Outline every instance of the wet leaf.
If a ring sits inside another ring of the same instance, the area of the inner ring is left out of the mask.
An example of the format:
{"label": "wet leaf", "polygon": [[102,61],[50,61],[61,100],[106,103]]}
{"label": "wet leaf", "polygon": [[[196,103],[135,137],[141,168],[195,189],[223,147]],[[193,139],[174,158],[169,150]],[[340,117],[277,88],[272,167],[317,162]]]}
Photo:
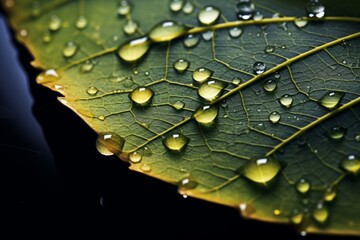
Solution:
{"label": "wet leaf", "polygon": [[86,1],[7,1],[2,2],[19,41],[26,45],[34,57],[33,66],[44,71],[36,79],[38,83],[62,94],[59,100],[71,109],[99,134],[96,147],[105,155],[116,155],[121,159],[130,163],[131,169],[179,186],[179,193],[239,209],[243,217],[279,223],[290,223],[303,232],[351,235],[360,235],[359,180],[360,162],[360,68],[359,64],[360,34],[359,3],[352,1],[291,1],[280,0],[274,1],[225,1],[221,3],[215,0],[181,1],[160,0],[156,1]]}

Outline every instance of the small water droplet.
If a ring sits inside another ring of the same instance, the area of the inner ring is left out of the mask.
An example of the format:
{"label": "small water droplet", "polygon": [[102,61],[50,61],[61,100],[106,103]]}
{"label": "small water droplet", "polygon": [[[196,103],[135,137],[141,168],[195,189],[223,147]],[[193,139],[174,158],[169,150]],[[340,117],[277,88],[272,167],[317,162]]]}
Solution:
{"label": "small water droplet", "polygon": [[235,85],[239,85],[241,83],[241,79],[239,78],[233,78],[232,80],[232,84]]}
{"label": "small water droplet", "polygon": [[334,200],[336,196],[336,189],[333,187],[330,186],[326,188],[324,196],[324,200],[328,202],[330,202]]}
{"label": "small water droplet", "polygon": [[356,142],[360,142],[360,134],[357,134],[354,139],[355,139]]}
{"label": "small water droplet", "polygon": [[166,21],[161,22],[153,27],[150,31],[149,33],[149,37],[152,41],[157,42],[163,42],[172,40],[184,34],[188,29],[186,26],[175,21],[170,20],[166,20]]}
{"label": "small water droplet", "polygon": [[266,64],[263,62],[255,62],[253,66],[253,70],[255,74],[263,74],[261,73],[265,72],[266,68]]}
{"label": "small water droplet", "polygon": [[298,192],[303,194],[308,193],[311,188],[311,182],[304,178],[302,178],[298,180],[295,185],[296,189]]}
{"label": "small water droplet", "polygon": [[95,87],[93,86],[90,86],[86,91],[89,95],[94,96],[100,91]]}
{"label": "small water droplet", "polygon": [[140,170],[142,170],[144,172],[150,172],[152,169],[150,165],[148,164],[143,164],[140,166]]}
{"label": "small water droplet", "polygon": [[238,169],[237,172],[250,180],[254,182],[261,183],[265,184],[275,178],[275,177],[278,173],[280,169],[280,165],[278,161],[274,158],[272,157],[268,157],[270,158],[264,158],[254,159],[250,160]]}
{"label": "small water droplet", "polygon": [[183,0],[171,0],[169,6],[170,10],[174,12],[178,12],[183,8],[184,4],[185,1]]}
{"label": "small water droplet", "polygon": [[237,3],[236,8],[237,17],[242,20],[248,20],[252,18],[254,14],[255,10],[255,6],[252,2],[251,0],[241,0]]}
{"label": "small water droplet", "polygon": [[274,77],[276,79],[280,79],[281,78],[281,74],[279,72],[275,72]]}
{"label": "small water droplet", "polygon": [[277,84],[275,80],[269,79],[270,80],[265,80],[267,81],[263,82],[263,86],[262,84],[264,90],[267,92],[271,92],[275,91],[276,87],[277,89]]}
{"label": "small water droplet", "polygon": [[210,25],[214,24],[219,18],[220,16],[220,10],[217,8],[213,6],[207,6],[205,7],[199,11],[198,18],[199,22],[202,24],[206,25]]}
{"label": "small water droplet", "polygon": [[312,215],[315,221],[317,221],[319,223],[325,223],[327,220],[329,216],[329,212],[326,206],[322,203],[318,203],[312,213]]}
{"label": "small water droplet", "polygon": [[135,103],[141,106],[144,106],[148,105],[151,101],[154,94],[152,90],[150,88],[146,87],[137,87],[129,94],[129,98]]}
{"label": "small water droplet", "polygon": [[91,72],[94,67],[94,65],[92,61],[90,60],[86,60],[82,65],[81,63],[80,70],[81,72],[86,73]]}
{"label": "small water droplet", "polygon": [[183,42],[185,47],[190,48],[192,48],[196,46],[200,41],[200,36],[197,34],[190,34],[185,37]]}
{"label": "small water droplet", "polygon": [[181,133],[177,133],[175,134],[171,134],[164,138],[163,141],[163,145],[168,149],[175,152],[179,152],[183,150],[188,143],[190,139],[182,134]]}
{"label": "small water droplet", "polygon": [[205,125],[212,125],[214,122],[218,114],[218,108],[215,106],[208,105],[204,105],[197,108],[193,114],[193,118],[199,123]]}
{"label": "small water droplet", "polygon": [[101,115],[97,117],[98,120],[103,121],[107,118],[103,115]]}
{"label": "small water droplet", "polygon": [[75,55],[77,52],[79,48],[79,47],[75,42],[71,41],[70,41],[66,43],[62,51],[62,53],[64,57],[69,58]]}
{"label": "small water droplet", "polygon": [[344,95],[344,93],[342,92],[331,91],[327,93],[319,100],[319,104],[322,106],[331,110],[337,108],[340,102]]}
{"label": "small water droplet", "polygon": [[35,2],[32,2],[31,11],[31,15],[34,19],[35,18],[39,16],[41,11],[40,10],[40,5],[38,1],[34,1]]}
{"label": "small water droplet", "polygon": [[19,32],[19,36],[23,38],[27,37],[28,33],[29,32],[25,29],[21,29]]}
{"label": "small water droplet", "polygon": [[293,209],[292,213],[291,211],[290,219],[291,223],[297,225],[301,224],[303,222],[304,214],[300,211],[297,209]]}
{"label": "small water droplet", "polygon": [[75,24],[76,28],[81,29],[79,30],[86,28],[88,24],[88,21],[86,17],[84,16],[79,16],[76,21]]}
{"label": "small water droplet", "polygon": [[261,12],[258,11],[254,13],[256,14],[253,15],[253,20],[258,21],[263,19],[263,16]]}
{"label": "small water droplet", "polygon": [[194,5],[189,1],[187,1],[184,5],[182,9],[182,12],[186,14],[191,14],[194,10]]}
{"label": "small water droplet", "polygon": [[196,188],[198,184],[193,178],[189,177],[185,177],[179,181],[178,188],[179,193],[184,194],[186,194],[186,191],[189,190]]}
{"label": "small water droplet", "polygon": [[212,39],[213,35],[213,31],[206,31],[202,33],[202,38],[206,41],[210,41]]}
{"label": "small water droplet", "polygon": [[181,110],[185,107],[185,103],[181,101],[177,101],[173,103],[172,106],[177,110]]}
{"label": "small water droplet", "polygon": [[58,72],[54,69],[49,69],[47,70],[46,70],[37,76],[36,81],[38,84],[42,84],[50,82],[54,82],[58,80],[59,80],[60,76]]}
{"label": "small water droplet", "polygon": [[268,119],[269,119],[271,123],[278,123],[280,121],[281,117],[280,113],[279,113],[275,111],[273,112],[268,115]]}
{"label": "small water droplet", "polygon": [[131,7],[130,3],[126,0],[121,0],[118,5],[117,12],[119,16],[124,16],[130,13],[131,9]]}
{"label": "small water droplet", "polygon": [[130,153],[129,156],[129,160],[133,163],[139,163],[142,159],[142,155],[139,153],[135,151],[135,152]]}
{"label": "small water droplet", "polygon": [[234,27],[229,29],[229,33],[230,37],[235,38],[240,37],[243,31],[242,32],[242,28],[238,27]]}
{"label": "small water droplet", "polygon": [[284,95],[280,97],[279,101],[281,105],[287,108],[291,107],[292,103],[293,105],[293,100],[292,96],[288,94],[284,94]]}
{"label": "small water droplet", "polygon": [[102,154],[106,156],[114,155],[115,154],[119,154],[122,150],[125,141],[121,136],[116,133],[112,132],[102,132],[104,133],[100,133],[96,141],[96,147],[98,151]]}
{"label": "small water droplet", "polygon": [[47,43],[51,42],[52,38],[51,32],[48,30],[44,31],[44,33],[42,39],[44,43]]}
{"label": "small water droplet", "polygon": [[242,216],[244,217],[248,217],[255,212],[255,208],[251,205],[246,203],[240,203],[239,205],[239,209],[241,213]]}
{"label": "small water droplet", "polygon": [[117,53],[119,57],[123,60],[127,62],[133,62],[138,60],[142,58],[148,51],[150,47],[150,43],[148,39],[148,37],[144,36],[146,37],[143,37],[128,41],[123,44],[118,48]]}
{"label": "small water droplet", "polygon": [[304,135],[300,135],[296,137],[296,143],[301,147],[305,146],[306,142],[306,137]]}
{"label": "small water droplet", "polygon": [[178,60],[174,62],[173,66],[175,70],[179,73],[182,73],[187,70],[190,65],[190,62],[188,60],[184,59],[178,59]]}
{"label": "small water droplet", "polygon": [[204,82],[199,86],[198,91],[199,96],[208,101],[213,101],[219,98],[221,95],[225,87],[225,83],[217,80],[210,80]]}
{"label": "small water droplet", "polygon": [[297,27],[302,28],[306,26],[308,22],[307,20],[300,18],[299,18],[295,20],[294,23]]}
{"label": "small water droplet", "polygon": [[131,19],[128,19],[125,23],[123,27],[123,31],[128,35],[132,35],[132,34],[136,33],[136,32],[138,28],[138,23],[135,21]]}
{"label": "small water droplet", "polygon": [[318,0],[310,0],[307,4],[305,9],[308,16],[308,17],[313,18],[323,18],[325,14],[325,6]]}
{"label": "small water droplet", "polygon": [[330,139],[335,141],[339,141],[343,139],[346,133],[346,129],[340,126],[336,126],[332,127],[328,132],[327,135]]}
{"label": "small water droplet", "polygon": [[347,156],[341,161],[340,166],[346,171],[353,174],[357,174],[360,170],[360,157],[357,155],[351,154]]}
{"label": "small water droplet", "polygon": [[282,212],[278,209],[274,209],[273,212],[273,213],[275,216],[279,216],[281,213]]}
{"label": "small water droplet", "polygon": [[264,50],[265,53],[270,53],[274,52],[275,48],[274,46],[268,45],[267,45]]}
{"label": "small water droplet", "polygon": [[204,67],[200,67],[202,68],[198,68],[193,72],[192,77],[195,82],[199,84],[204,82],[210,78],[212,75],[213,73],[214,72]]}
{"label": "small water droplet", "polygon": [[51,31],[56,31],[60,30],[60,29],[62,26],[62,20],[58,17],[56,15],[52,15],[48,24],[48,29]]}

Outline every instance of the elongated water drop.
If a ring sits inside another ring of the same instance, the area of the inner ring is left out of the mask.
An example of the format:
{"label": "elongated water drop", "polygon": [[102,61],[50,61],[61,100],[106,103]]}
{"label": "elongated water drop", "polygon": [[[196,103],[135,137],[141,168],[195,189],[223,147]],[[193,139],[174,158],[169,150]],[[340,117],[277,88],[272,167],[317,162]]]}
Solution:
{"label": "elongated water drop", "polygon": [[148,51],[150,47],[150,43],[148,39],[148,37],[144,36],[146,37],[143,37],[128,41],[123,44],[118,48],[117,53],[119,57],[123,60],[127,62],[133,62],[138,60],[142,58]]}
{"label": "elongated water drop", "polygon": [[264,71],[265,73],[266,68],[266,64],[263,62],[255,62],[253,66],[253,69],[254,73],[259,74],[263,73]]}
{"label": "elongated water drop", "polygon": [[329,216],[329,212],[327,208],[323,203],[318,203],[312,213],[312,215],[315,221],[319,222],[317,223],[322,223],[322,224],[326,222]]}
{"label": "elongated water drop", "polygon": [[306,26],[308,22],[307,20],[300,18],[299,18],[295,20],[294,23],[297,27],[302,28]]}
{"label": "elongated water drop", "polygon": [[359,156],[354,154],[351,154],[347,156],[341,161],[340,166],[341,167],[346,171],[353,174],[357,174],[360,170],[360,158]]}
{"label": "elongated water drop", "polygon": [[102,132],[104,133],[100,133],[96,141],[96,147],[99,152],[104,155],[108,156],[121,153],[125,141],[121,136],[116,133],[112,132]]}
{"label": "elongated water drop", "polygon": [[230,37],[235,38],[240,37],[242,33],[242,28],[238,27],[234,27],[229,29],[229,33]]}
{"label": "elongated water drop", "polygon": [[186,33],[188,29],[186,26],[175,21],[170,20],[166,20],[166,21],[161,22],[153,27],[150,31],[149,33],[149,37],[152,41],[157,42],[163,42],[172,40]]}
{"label": "elongated water drop", "polygon": [[142,155],[138,152],[135,151],[135,152],[130,153],[129,156],[129,160],[133,163],[139,163],[142,159]]}
{"label": "elongated water drop", "polygon": [[346,129],[340,126],[335,126],[331,128],[327,134],[330,139],[335,141],[339,141],[343,139],[346,133]]}
{"label": "elongated water drop", "polygon": [[284,95],[280,97],[279,101],[281,105],[287,108],[291,107],[291,106],[293,102],[293,100],[292,96],[288,94],[284,94]]}
{"label": "elongated water drop", "polygon": [[200,84],[200,83],[204,82],[210,78],[212,75],[213,73],[214,72],[204,67],[200,67],[202,68],[198,68],[193,72],[192,76],[194,81]]}
{"label": "elongated water drop", "polygon": [[225,85],[223,82],[216,80],[211,80],[203,82],[200,86],[199,85],[198,92],[199,96],[208,101],[213,101],[219,98],[221,95],[225,87]]}
{"label": "elongated water drop", "polygon": [[269,119],[271,123],[278,123],[280,121],[281,117],[280,113],[277,112],[277,111],[273,111],[275,112],[271,112],[268,116],[268,120]]}
{"label": "elongated water drop", "polygon": [[62,26],[62,20],[58,17],[56,15],[52,15],[48,24],[48,29],[51,31],[55,31],[53,32],[60,30],[60,29]]}
{"label": "elongated water drop", "polygon": [[332,91],[327,93],[319,100],[319,104],[322,106],[331,110],[336,108],[338,107],[340,102],[344,95],[344,93],[342,92]]}
{"label": "elongated water drop", "polygon": [[263,183],[263,184],[268,182],[275,178],[275,177],[278,173],[280,169],[280,165],[279,163],[275,158],[271,157],[268,158],[264,157],[265,158],[252,159],[247,162],[237,170],[237,172],[252,181],[258,183]]}
{"label": "elongated water drop", "polygon": [[200,42],[200,38],[199,34],[190,34],[186,36],[183,41],[185,47],[189,48],[193,48],[194,47]]}
{"label": "elongated water drop", "polygon": [[325,6],[318,0],[310,0],[306,6],[306,12],[308,16],[308,17],[313,18],[323,18],[325,14]]}
{"label": "elongated water drop", "polygon": [[182,134],[180,133],[174,133],[176,134],[171,134],[164,138],[163,143],[164,146],[168,149],[172,151],[179,152],[183,150],[188,143],[190,139]]}
{"label": "elongated water drop", "polygon": [[213,124],[218,114],[218,108],[215,106],[208,105],[204,105],[197,108],[193,114],[193,118],[199,123],[205,125],[209,125]]}
{"label": "elongated water drop", "polygon": [[299,193],[305,194],[305,193],[309,192],[310,188],[311,190],[311,185],[310,181],[306,180],[308,179],[302,178],[298,180],[295,185],[296,189]]}
{"label": "elongated water drop", "polygon": [[190,62],[188,60],[184,59],[178,59],[178,60],[174,62],[173,66],[175,70],[179,73],[182,73],[187,70],[190,65]]}
{"label": "elongated water drop", "polygon": [[264,83],[263,81],[263,86],[262,84],[264,90],[267,92],[272,92],[277,88],[277,84],[275,80],[271,79],[266,80]]}
{"label": "elongated water drop", "polygon": [[248,20],[252,18],[255,12],[255,5],[253,4],[251,0],[241,0],[237,3],[236,8],[237,17],[242,20]]}
{"label": "elongated water drop", "polygon": [[185,1],[183,0],[171,0],[170,3],[169,7],[171,11],[176,12],[182,11],[180,10],[183,8]]}
{"label": "elongated water drop", "polygon": [[211,25],[213,24],[219,19],[220,15],[220,11],[217,7],[211,6],[207,6],[205,7],[199,11],[198,18],[199,22],[202,24],[207,25]]}
{"label": "elongated water drop", "polygon": [[149,104],[154,94],[152,90],[150,88],[146,87],[138,87],[132,91],[129,95],[130,99],[135,103],[141,106],[145,106]]}
{"label": "elongated water drop", "polygon": [[90,96],[94,96],[99,92],[98,88],[94,87],[95,86],[90,86],[86,91]]}
{"label": "elongated water drop", "polygon": [[79,16],[77,19],[75,24],[76,28],[80,29],[81,30],[87,27],[88,23],[88,21],[86,17],[84,16]]}
{"label": "elongated water drop", "polygon": [[126,0],[121,0],[118,5],[117,12],[119,16],[124,16],[130,13],[131,9],[131,7],[130,3]]}
{"label": "elongated water drop", "polygon": [[135,21],[131,19],[128,19],[125,23],[124,27],[123,25],[123,30],[127,35],[131,35],[135,33],[136,33],[136,32],[138,28],[138,23]]}
{"label": "elongated water drop", "polygon": [[73,56],[77,53],[79,47],[78,46],[75,42],[71,41],[70,41],[66,43],[62,51],[64,57],[69,58]]}

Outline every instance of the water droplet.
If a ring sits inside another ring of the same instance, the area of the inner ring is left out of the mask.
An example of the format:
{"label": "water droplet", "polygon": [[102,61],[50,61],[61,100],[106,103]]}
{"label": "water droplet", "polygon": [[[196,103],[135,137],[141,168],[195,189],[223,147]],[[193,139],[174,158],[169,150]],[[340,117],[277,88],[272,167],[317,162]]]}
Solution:
{"label": "water droplet", "polygon": [[255,11],[255,7],[251,0],[241,0],[237,3],[236,8],[237,17],[242,20],[248,20],[252,18]]}
{"label": "water droplet", "polygon": [[184,34],[188,29],[186,26],[175,21],[169,20],[167,20],[159,23],[152,28],[149,33],[149,37],[152,41],[157,42],[163,42],[172,40]]}
{"label": "water droplet", "polygon": [[126,0],[121,0],[118,5],[117,12],[119,16],[124,16],[130,13],[131,9],[131,7],[130,3]]}
{"label": "water droplet", "polygon": [[327,93],[319,100],[319,104],[322,106],[331,110],[337,108],[340,102],[344,95],[344,94],[345,93],[341,92],[332,91]]}
{"label": "water droplet", "polygon": [[218,108],[215,106],[208,105],[204,105],[197,108],[193,114],[193,117],[198,123],[206,125],[210,125],[213,124],[218,114]]}
{"label": "water droplet", "polygon": [[35,18],[39,16],[40,14],[40,5],[38,1],[33,1],[31,5],[32,5],[31,12],[31,16]]}
{"label": "water droplet", "polygon": [[62,26],[62,22],[60,18],[55,15],[52,15],[48,24],[48,29],[51,31],[58,31]]}
{"label": "water droplet", "polygon": [[291,106],[293,103],[293,99],[291,95],[287,94],[286,94],[282,96],[281,96],[279,100],[280,104],[285,107],[287,108],[291,107]]}
{"label": "water droplet", "polygon": [[357,174],[360,170],[360,157],[356,155],[352,154],[350,154],[341,161],[340,166],[346,171],[350,173]]}
{"label": "water droplet", "polygon": [[298,180],[295,185],[296,189],[299,193],[305,194],[305,193],[309,192],[309,191],[311,188],[311,183],[306,179],[304,178],[302,178]]}
{"label": "water droplet", "polygon": [[77,28],[81,30],[82,29],[86,28],[88,24],[88,21],[86,17],[84,16],[79,16],[78,19],[77,19],[75,24]]}
{"label": "water droplet", "polygon": [[291,223],[297,225],[301,224],[303,220],[304,214],[300,211],[298,209],[294,209],[291,213],[290,218]]}
{"label": "water droplet", "polygon": [[94,65],[92,61],[90,60],[86,60],[80,67],[80,71],[84,73],[90,72],[94,67]]}
{"label": "water droplet", "polygon": [[140,59],[146,54],[150,47],[150,42],[149,42],[147,37],[143,37],[128,41],[123,44],[118,48],[117,53],[119,57],[123,60],[127,62],[132,62],[136,61]]}
{"label": "water droplet", "polygon": [[354,141],[360,142],[360,134],[357,134],[354,139],[356,140]]}
{"label": "water droplet", "polygon": [[213,35],[213,31],[206,31],[202,33],[202,38],[206,41],[210,41],[212,39]]}
{"label": "water droplet", "polygon": [[302,28],[306,26],[308,22],[307,20],[300,18],[299,18],[295,20],[294,23],[297,27]]}
{"label": "water droplet", "polygon": [[266,68],[266,64],[263,62],[255,62],[253,66],[253,69],[254,73],[259,74],[263,74],[261,73],[265,72]]}
{"label": "water droplet", "polygon": [[339,141],[343,139],[346,133],[346,129],[340,126],[336,126],[332,127],[328,132],[327,135],[330,139],[335,141]]}
{"label": "water droplet", "polygon": [[149,104],[154,94],[152,90],[150,88],[144,87],[136,87],[129,95],[130,99],[135,103],[141,106],[145,106]]}
{"label": "water droplet", "polygon": [[94,96],[100,91],[95,87],[93,86],[90,86],[86,91],[89,95]]}
{"label": "water droplet", "polygon": [[275,178],[275,177],[278,173],[280,169],[280,165],[278,161],[274,158],[272,157],[268,157],[270,158],[264,158],[254,159],[250,160],[238,169],[237,171],[242,175],[254,182],[261,183],[266,183],[270,181]]}
{"label": "water droplet", "polygon": [[279,72],[275,72],[274,77],[276,79],[280,79],[281,75]]}
{"label": "water droplet", "polygon": [[133,163],[139,163],[142,159],[142,155],[139,153],[135,151],[135,152],[130,153],[129,156],[129,160]]}
{"label": "water droplet", "polygon": [[306,137],[304,135],[300,135],[296,137],[296,142],[300,147],[305,146],[306,142]]}
{"label": "water droplet", "polygon": [[182,12],[186,14],[191,14],[194,10],[194,6],[191,2],[187,1],[184,5],[182,9]]}
{"label": "water droplet", "polygon": [[138,23],[135,21],[131,19],[128,19],[125,23],[124,27],[123,25],[123,30],[126,34],[131,35],[135,33],[136,33],[136,32],[138,28]]}
{"label": "water droplet", "polygon": [[114,155],[115,154],[119,154],[122,150],[125,141],[121,136],[116,133],[112,132],[102,132],[104,133],[100,133],[96,141],[96,147],[98,151],[102,154],[106,156]]}
{"label": "water droplet", "polygon": [[185,103],[181,101],[177,101],[171,105],[177,110],[181,110],[185,107]]}
{"label": "water droplet", "polygon": [[205,7],[199,11],[198,18],[199,22],[202,24],[206,25],[210,25],[214,24],[219,18],[220,16],[220,10],[217,8],[213,6],[207,6]]}
{"label": "water droplet", "polygon": [[308,17],[313,18],[320,18],[324,17],[325,13],[325,6],[318,0],[310,0],[307,4],[305,9],[308,16]]}
{"label": "water droplet", "polygon": [[270,53],[274,52],[275,48],[274,46],[268,45],[267,45],[264,50],[265,53]]}
{"label": "water droplet", "polygon": [[205,82],[207,80],[212,76],[213,73],[214,72],[204,67],[200,67],[202,68],[198,68],[192,73],[193,80],[200,84],[201,83]]}
{"label": "water droplet", "polygon": [[254,13],[256,14],[253,15],[253,20],[258,21],[263,19],[263,15],[259,12],[258,11]]}
{"label": "water droplet", "polygon": [[325,191],[324,198],[324,200],[330,202],[334,200],[336,196],[336,192],[335,188],[330,186],[331,187],[327,187]]}
{"label": "water droplet", "polygon": [[190,65],[190,62],[188,60],[184,59],[178,59],[178,60],[174,62],[173,66],[175,70],[179,73],[182,73],[187,70]]}
{"label": "water droplet", "polygon": [[171,0],[169,7],[171,11],[176,12],[178,12],[183,8],[184,4],[185,1],[183,0]]}
{"label": "water droplet", "polygon": [[150,165],[146,164],[142,164],[140,167],[140,171],[141,170],[144,172],[150,172],[152,170]]}
{"label": "water droplet", "polygon": [[269,79],[270,80],[265,80],[267,81],[263,82],[263,86],[262,84],[264,90],[268,92],[272,92],[277,88],[277,84],[275,80]]}
{"label": "water droplet", "polygon": [[166,148],[172,151],[179,152],[183,150],[188,143],[190,139],[182,134],[180,133],[175,133],[177,134],[173,134],[169,135],[163,139],[163,143]]}
{"label": "water droplet", "polygon": [[279,113],[275,111],[273,112],[268,115],[268,119],[273,123],[278,123],[280,121],[281,117],[280,113]]}
{"label": "water droplet", "polygon": [[200,36],[197,34],[190,34],[185,37],[183,42],[185,47],[190,48],[192,48],[196,46],[200,41]]}
{"label": "water droplet", "polygon": [[190,177],[188,177],[181,179],[179,182],[178,187],[178,191],[182,194],[186,194],[186,190],[188,190],[196,188],[198,184],[195,180]]}
{"label": "water droplet", "polygon": [[241,36],[242,32],[242,28],[238,27],[234,27],[229,29],[229,33],[230,37],[236,38]]}
{"label": "water droplet", "polygon": [[224,88],[225,88],[225,84],[223,82],[216,80],[210,80],[202,83],[198,89],[198,92],[199,96],[208,101],[213,101],[217,99],[221,96],[222,93]]}
{"label": "water droplet", "polygon": [[325,223],[327,220],[329,216],[329,212],[326,206],[322,203],[318,203],[312,213],[312,215],[315,221],[317,221],[319,223]]}
{"label": "water droplet", "polygon": [[241,79],[239,78],[233,78],[232,80],[232,84],[235,85],[239,85],[241,83]]}
{"label": "water droplet", "polygon": [[278,209],[274,209],[273,212],[273,213],[275,216],[279,216],[281,213],[282,212]]}
{"label": "water droplet", "polygon": [[51,32],[47,30],[45,31],[44,32],[42,39],[44,43],[48,43],[51,42],[52,39]]}
{"label": "water droplet", "polygon": [[54,82],[58,80],[59,80],[60,75],[58,73],[55,69],[48,69],[37,76],[36,81],[38,84],[42,84],[50,82]]}
{"label": "water droplet", "polygon": [[75,42],[71,41],[70,41],[66,43],[62,51],[63,56],[67,58],[69,58],[73,56],[77,53],[79,47],[78,46]]}
{"label": "water droplet", "polygon": [[239,205],[239,209],[241,213],[242,216],[244,217],[248,217],[255,212],[255,208],[251,205],[246,203],[240,203]]}

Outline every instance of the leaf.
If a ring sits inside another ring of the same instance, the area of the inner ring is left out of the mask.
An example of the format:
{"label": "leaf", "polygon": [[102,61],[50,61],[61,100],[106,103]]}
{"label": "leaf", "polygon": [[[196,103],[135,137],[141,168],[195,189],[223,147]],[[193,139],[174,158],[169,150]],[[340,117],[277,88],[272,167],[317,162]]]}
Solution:
{"label": "leaf", "polygon": [[[24,43],[34,57],[33,66],[44,71],[37,77],[37,82],[64,95],[58,100],[71,109],[100,135],[96,146],[105,156],[114,154],[130,164],[131,169],[179,186],[181,194],[236,208],[246,218],[279,223],[290,223],[302,232],[349,235],[360,235],[359,181],[360,141],[360,71],[359,62],[360,34],[359,3],[352,1],[326,1],[324,18],[322,12],[323,3],[300,1],[254,1],[256,12],[248,12],[252,7],[250,2],[204,0],[194,1],[101,1],[52,1],[2,1],[20,43]],[[305,9],[314,10],[314,18]],[[244,18],[254,17],[248,20],[239,19],[238,14]]]}

